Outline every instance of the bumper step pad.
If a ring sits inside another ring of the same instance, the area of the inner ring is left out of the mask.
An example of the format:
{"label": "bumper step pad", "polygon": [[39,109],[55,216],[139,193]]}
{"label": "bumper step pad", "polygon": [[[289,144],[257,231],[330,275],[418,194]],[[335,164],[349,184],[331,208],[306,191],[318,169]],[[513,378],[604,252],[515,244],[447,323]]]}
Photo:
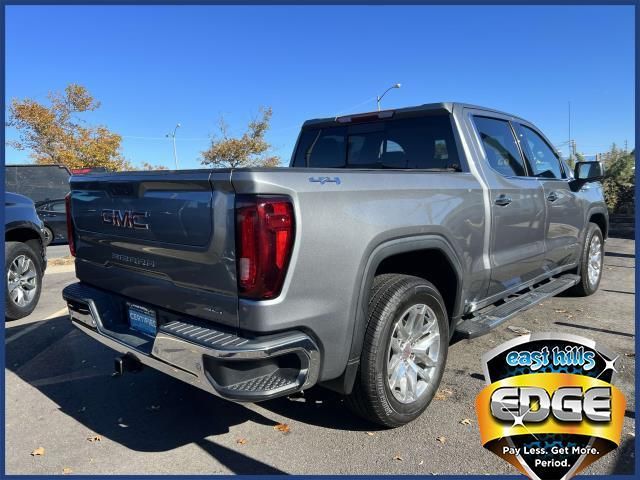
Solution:
{"label": "bumper step pad", "polygon": [[578,275],[570,274],[565,274],[529,290],[529,291],[511,296],[503,303],[497,306],[491,306],[477,312],[474,316],[459,323],[455,332],[464,338],[474,338],[488,333],[499,325],[521,312],[526,310],[547,298],[554,296],[576,285],[580,278]]}
{"label": "bumper step pad", "polygon": [[179,321],[174,321],[160,326],[160,331],[206,346],[226,347],[230,348],[237,347],[247,344],[249,340],[233,334],[222,332],[206,326],[199,326],[192,323],[187,323]]}
{"label": "bumper step pad", "polygon": [[285,375],[279,372],[275,372],[270,374],[235,384],[227,386],[226,389],[241,392],[255,392],[270,391],[279,389],[295,383],[296,379]]}

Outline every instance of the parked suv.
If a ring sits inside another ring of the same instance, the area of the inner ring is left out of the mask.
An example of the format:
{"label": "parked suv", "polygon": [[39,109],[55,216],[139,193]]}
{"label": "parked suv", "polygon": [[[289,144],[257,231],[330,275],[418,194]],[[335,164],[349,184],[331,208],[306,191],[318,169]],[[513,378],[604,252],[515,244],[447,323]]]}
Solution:
{"label": "parked suv", "polygon": [[609,222],[601,185],[602,167],[598,162],[578,163],[573,178],[547,139],[532,123],[513,115],[467,104],[439,103],[409,108],[305,121],[288,168],[254,168],[102,174],[72,178],[69,203],[73,233],[69,237],[79,281],[63,290],[73,323],[92,338],[124,354],[117,361],[120,370],[143,363],[214,394],[236,401],[264,400],[321,385],[345,394],[352,409],[369,419],[393,428],[419,417],[434,396],[444,370],[450,340],[454,333],[469,338],[481,335],[541,300],[570,288],[576,295],[590,295],[598,289]]}
{"label": "parked suv", "polygon": [[37,215],[32,201],[28,198],[14,193],[5,192],[5,276],[6,280],[5,295],[5,318],[9,320],[15,320],[29,315],[36,307],[40,296],[42,285],[42,278],[46,265],[46,254],[43,231],[44,225]]}

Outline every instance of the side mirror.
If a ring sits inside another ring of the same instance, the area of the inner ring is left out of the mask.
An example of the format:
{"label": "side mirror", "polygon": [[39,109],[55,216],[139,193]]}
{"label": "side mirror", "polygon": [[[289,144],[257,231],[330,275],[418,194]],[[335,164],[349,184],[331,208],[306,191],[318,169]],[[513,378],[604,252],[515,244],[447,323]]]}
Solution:
{"label": "side mirror", "polygon": [[574,178],[576,181],[587,182],[598,181],[604,179],[604,168],[601,162],[597,161],[591,161],[587,162],[577,162],[575,166],[574,174]]}

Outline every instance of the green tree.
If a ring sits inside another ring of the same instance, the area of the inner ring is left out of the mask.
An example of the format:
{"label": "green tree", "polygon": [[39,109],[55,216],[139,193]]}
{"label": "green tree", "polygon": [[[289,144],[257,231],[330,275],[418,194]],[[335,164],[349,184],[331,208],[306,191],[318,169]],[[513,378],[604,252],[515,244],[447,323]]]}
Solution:
{"label": "green tree", "polygon": [[609,151],[603,155],[603,162],[605,166],[605,178],[603,182],[605,198],[610,212],[614,213],[625,203],[633,203],[635,190],[635,150],[629,152],[619,149],[614,143]]}
{"label": "green tree", "polygon": [[13,99],[10,105],[7,126],[16,128],[19,133],[19,140],[6,142],[11,146],[19,150],[29,150],[33,159],[40,164],[63,164],[70,168],[97,167],[105,167],[110,170],[128,170],[132,167],[122,156],[120,152],[122,137],[102,125],[88,126],[79,118],[80,114],[97,110],[100,105],[83,85],[69,84],[63,92],[49,92],[48,97],[48,106],[30,98],[20,99]]}
{"label": "green tree", "polygon": [[239,137],[233,137],[229,135],[229,127],[222,116],[218,121],[219,136],[214,136],[208,149],[202,152],[201,164],[218,168],[228,167],[232,168],[251,167],[271,167],[279,165],[279,157],[270,155],[271,145],[266,141],[265,136],[269,128],[272,115],[272,108],[259,108],[259,115],[250,122],[246,131]]}

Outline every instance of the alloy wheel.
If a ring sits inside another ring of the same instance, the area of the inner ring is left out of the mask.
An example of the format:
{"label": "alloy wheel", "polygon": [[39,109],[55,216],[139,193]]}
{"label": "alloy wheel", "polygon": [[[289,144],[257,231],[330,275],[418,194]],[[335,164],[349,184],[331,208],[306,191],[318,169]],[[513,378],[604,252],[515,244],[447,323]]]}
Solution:
{"label": "alloy wheel", "polygon": [[46,226],[43,230],[44,243],[46,247],[47,246],[52,242],[53,238],[53,234],[51,230],[47,227]]}
{"label": "alloy wheel", "polygon": [[602,265],[602,243],[598,235],[593,235],[589,248],[588,259],[588,266],[587,271],[589,283],[592,287],[596,285],[601,273]]}
{"label": "alloy wheel", "polygon": [[406,404],[413,403],[424,395],[436,372],[440,343],[440,335],[437,318],[433,310],[425,304],[416,304],[405,311],[393,327],[387,357],[387,384],[393,395],[400,402]]}
{"label": "alloy wheel", "polygon": [[36,267],[30,258],[25,255],[18,255],[12,262],[7,272],[7,286],[10,298],[17,306],[22,307],[29,305],[35,296],[38,283]]}

